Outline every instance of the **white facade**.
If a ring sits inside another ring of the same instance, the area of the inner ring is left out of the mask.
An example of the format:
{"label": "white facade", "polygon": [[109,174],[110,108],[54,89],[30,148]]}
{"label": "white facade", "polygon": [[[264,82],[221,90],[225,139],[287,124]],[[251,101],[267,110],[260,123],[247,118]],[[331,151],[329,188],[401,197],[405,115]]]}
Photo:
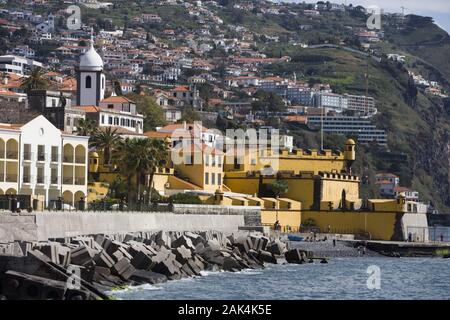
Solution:
{"label": "white facade", "polygon": [[66,135],[56,128],[43,116],[39,116],[23,126],[0,125],[0,194],[36,195],[45,197],[45,203],[48,207],[53,200],[63,197],[66,203],[72,204],[87,196],[88,162],[88,137]]}

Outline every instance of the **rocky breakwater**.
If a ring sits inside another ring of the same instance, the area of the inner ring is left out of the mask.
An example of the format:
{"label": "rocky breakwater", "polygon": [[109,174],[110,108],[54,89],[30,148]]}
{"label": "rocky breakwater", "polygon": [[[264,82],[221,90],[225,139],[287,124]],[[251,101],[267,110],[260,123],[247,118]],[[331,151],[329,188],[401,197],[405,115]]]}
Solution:
{"label": "rocky breakwater", "polygon": [[154,233],[143,232],[131,234],[111,235],[99,235],[57,239],[53,241],[34,243],[21,243],[14,246],[21,249],[23,256],[0,256],[0,299],[108,299],[106,292],[119,288],[147,284],[156,284],[185,277],[200,276],[202,271],[224,271],[235,272],[245,269],[263,269],[265,264],[303,263],[312,261],[313,253],[297,249],[289,249],[285,243],[276,238],[269,238],[257,233],[241,232],[227,235],[217,232],[167,232],[162,231]]}

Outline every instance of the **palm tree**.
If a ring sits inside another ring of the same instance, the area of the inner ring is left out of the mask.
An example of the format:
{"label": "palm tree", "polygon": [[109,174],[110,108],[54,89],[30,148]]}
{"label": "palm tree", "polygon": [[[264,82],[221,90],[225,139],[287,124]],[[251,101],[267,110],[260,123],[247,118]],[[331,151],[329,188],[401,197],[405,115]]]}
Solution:
{"label": "palm tree", "polygon": [[134,154],[136,151],[135,139],[131,140],[128,137],[124,140],[120,140],[115,148],[112,153],[113,162],[117,165],[117,167],[122,175],[126,176],[128,206],[130,207],[132,202],[132,180],[137,171],[137,168],[135,159]]}
{"label": "palm tree", "polygon": [[82,136],[92,136],[96,133],[97,129],[97,127],[96,122],[91,119],[87,118],[85,119],[79,119],[75,132],[77,135]]}
{"label": "palm tree", "polygon": [[148,153],[150,154],[150,160],[148,166],[148,176],[149,176],[147,188],[148,202],[146,203],[150,203],[152,195],[153,185],[154,176],[158,168],[163,167],[167,164],[169,157],[169,146],[166,141],[154,139],[149,139],[149,149]]}
{"label": "palm tree", "polygon": [[118,144],[122,139],[118,133],[117,135],[117,129],[113,129],[110,127],[105,128],[94,133],[91,137],[90,145],[103,153],[104,165],[111,166],[111,154]]}
{"label": "palm tree", "polygon": [[[169,156],[168,147],[165,141],[153,139],[127,139],[121,141],[113,153],[113,160],[121,173],[126,177],[128,192],[128,200],[129,206],[139,201],[142,197],[142,185],[146,191],[146,198],[143,203],[149,203],[151,198],[152,187],[154,176],[158,168],[165,165]],[[136,185],[133,193],[132,183],[134,177]]]}
{"label": "palm tree", "polygon": [[31,92],[32,90],[47,89],[49,83],[47,79],[45,77],[45,71],[43,68],[39,67],[35,67],[31,72],[30,76],[22,79],[20,87],[24,90],[27,94]]}

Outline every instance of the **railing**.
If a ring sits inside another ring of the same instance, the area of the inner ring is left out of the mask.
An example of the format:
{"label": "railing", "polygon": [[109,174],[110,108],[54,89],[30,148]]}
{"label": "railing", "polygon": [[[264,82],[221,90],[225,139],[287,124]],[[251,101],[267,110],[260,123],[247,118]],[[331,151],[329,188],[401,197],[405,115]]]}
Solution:
{"label": "railing", "polygon": [[6,175],[6,182],[14,182],[12,183],[18,182],[18,176],[16,175]]}
{"label": "railing", "polygon": [[46,161],[47,155],[46,153],[38,153],[37,160],[38,161],[42,162]]}
{"label": "railing", "polygon": [[84,156],[76,156],[75,159],[75,163],[80,164],[85,164],[86,162],[86,157]]}
{"label": "railing", "polygon": [[59,156],[61,155],[57,154],[52,154],[51,157],[51,162],[59,162]]}
{"label": "railing", "polygon": [[73,163],[74,161],[74,156],[72,155],[66,156],[68,155],[64,155],[63,158],[63,162],[68,163]]}
{"label": "railing", "polygon": [[64,177],[63,180],[63,184],[68,185],[73,185],[74,181],[74,177]]}
{"label": "railing", "polygon": [[75,178],[75,185],[84,185],[86,180],[84,179],[86,178]]}
{"label": "railing", "polygon": [[31,176],[29,175],[24,175],[23,178],[23,183],[27,183],[27,184],[31,183]]}
{"label": "railing", "polygon": [[58,177],[51,177],[50,183],[54,185],[56,185],[60,182],[59,181]]}
{"label": "railing", "polygon": [[18,159],[18,152],[16,151],[7,151],[6,156],[7,159],[11,159],[16,160]]}
{"label": "railing", "polygon": [[46,180],[44,176],[38,176],[36,180],[37,182],[37,184],[45,184],[45,180]]}

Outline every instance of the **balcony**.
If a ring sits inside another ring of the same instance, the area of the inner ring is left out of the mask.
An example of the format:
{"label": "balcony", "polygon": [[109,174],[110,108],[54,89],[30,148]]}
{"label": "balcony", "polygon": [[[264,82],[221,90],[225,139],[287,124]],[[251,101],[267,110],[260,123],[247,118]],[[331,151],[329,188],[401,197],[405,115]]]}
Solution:
{"label": "balcony", "polygon": [[51,177],[50,183],[53,185],[57,185],[59,182],[59,181],[58,177]]}
{"label": "balcony", "polygon": [[75,185],[85,185],[85,180],[86,182],[85,178],[75,178]]}
{"label": "balcony", "polygon": [[13,175],[6,175],[6,181],[4,182],[16,183],[18,182],[18,178],[17,174]]}
{"label": "balcony", "polygon": [[37,161],[41,162],[45,162],[47,158],[47,154],[43,153],[39,153],[38,152]]}
{"label": "balcony", "polygon": [[73,163],[74,161],[74,156],[72,155],[64,155],[63,158],[63,162],[66,163]]}
{"label": "balcony", "polygon": [[66,185],[73,185],[74,183],[74,178],[72,177],[64,177],[63,180],[63,184]]}
{"label": "balcony", "polygon": [[58,162],[59,162],[60,155],[58,154],[52,154],[51,157],[51,162],[57,163]]}
{"label": "balcony", "polygon": [[16,151],[7,151],[6,154],[6,158],[8,159],[17,160],[18,158],[18,152]]}
{"label": "balcony", "polygon": [[75,163],[80,164],[85,164],[86,162],[86,157],[84,156],[76,156],[75,159]]}

